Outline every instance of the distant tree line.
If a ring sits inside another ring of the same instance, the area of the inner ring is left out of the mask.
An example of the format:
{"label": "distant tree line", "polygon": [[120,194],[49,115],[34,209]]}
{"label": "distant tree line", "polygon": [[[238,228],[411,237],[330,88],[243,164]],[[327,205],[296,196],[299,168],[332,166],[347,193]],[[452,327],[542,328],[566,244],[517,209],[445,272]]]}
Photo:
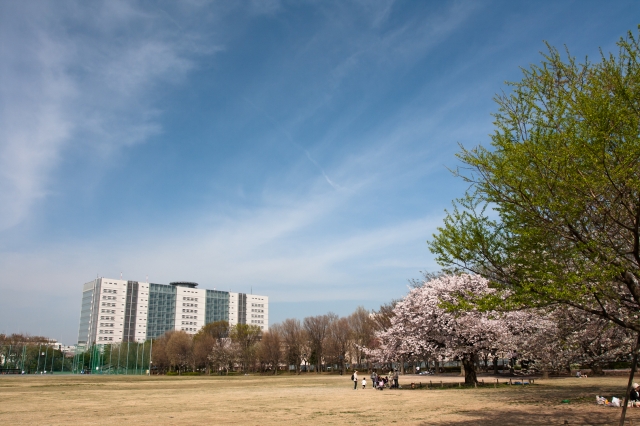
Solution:
{"label": "distant tree line", "polygon": [[359,306],[351,315],[344,317],[331,313],[299,319],[287,319],[281,323],[271,326],[268,331],[263,331],[259,326],[242,324],[231,326],[225,321],[214,322],[206,325],[192,336],[182,331],[170,331],[153,341],[153,368],[159,373],[175,372],[179,374],[186,372],[204,372],[208,374],[227,374],[231,371],[246,372],[259,372],[277,374],[279,370],[300,374],[303,370],[317,373],[329,371],[344,373],[347,366],[362,365],[366,369],[370,363],[366,354],[367,348],[374,346],[375,332],[381,330],[385,323],[382,313],[385,307],[376,315]]}
{"label": "distant tree line", "polygon": [[72,365],[72,361],[67,354],[56,348],[55,340],[42,336],[32,336],[27,334],[17,333],[11,334],[0,334],[0,372],[6,372],[10,370],[14,370],[25,371],[25,373],[71,371]]}

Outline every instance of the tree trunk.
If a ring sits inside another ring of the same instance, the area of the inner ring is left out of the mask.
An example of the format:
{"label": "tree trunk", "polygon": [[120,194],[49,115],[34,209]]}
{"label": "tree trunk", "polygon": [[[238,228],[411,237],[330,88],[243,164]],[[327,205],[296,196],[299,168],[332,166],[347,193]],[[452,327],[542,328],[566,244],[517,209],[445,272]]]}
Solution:
{"label": "tree trunk", "polygon": [[630,393],[632,386],[634,376],[638,363],[638,353],[640,350],[640,334],[639,332],[636,344],[633,349],[633,355],[631,369],[628,384],[623,402],[623,404],[621,416],[619,426],[624,426],[626,414],[627,406],[629,401]]}
{"label": "tree trunk", "polygon": [[494,374],[497,375],[499,374],[498,363],[498,358],[496,355],[493,359],[493,364]]}
{"label": "tree trunk", "polygon": [[543,373],[542,375],[542,379],[549,379],[549,372],[547,368],[545,368],[542,373]]}
{"label": "tree trunk", "polygon": [[462,376],[466,377],[465,372],[465,364],[461,357],[461,361],[460,368],[461,368],[459,376],[464,377]]}
{"label": "tree trunk", "polygon": [[465,375],[465,385],[475,385],[477,382],[477,377],[474,362],[474,358],[473,354],[469,354],[462,357],[462,367],[464,371]]}
{"label": "tree trunk", "polygon": [[591,375],[598,376],[602,376],[604,375],[604,371],[603,370],[602,365],[596,364],[594,364],[590,366],[591,370]]}

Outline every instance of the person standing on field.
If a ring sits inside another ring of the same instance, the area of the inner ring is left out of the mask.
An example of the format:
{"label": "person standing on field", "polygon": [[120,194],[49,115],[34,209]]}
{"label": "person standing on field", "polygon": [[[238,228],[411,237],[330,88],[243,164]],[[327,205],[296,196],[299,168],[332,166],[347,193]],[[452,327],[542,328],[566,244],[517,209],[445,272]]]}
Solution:
{"label": "person standing on field", "polygon": [[355,370],[352,376],[352,377],[354,384],[354,390],[357,390],[358,380],[357,370]]}
{"label": "person standing on field", "polygon": [[378,380],[377,374],[374,370],[371,375],[373,389],[375,389],[377,386],[377,378]]}

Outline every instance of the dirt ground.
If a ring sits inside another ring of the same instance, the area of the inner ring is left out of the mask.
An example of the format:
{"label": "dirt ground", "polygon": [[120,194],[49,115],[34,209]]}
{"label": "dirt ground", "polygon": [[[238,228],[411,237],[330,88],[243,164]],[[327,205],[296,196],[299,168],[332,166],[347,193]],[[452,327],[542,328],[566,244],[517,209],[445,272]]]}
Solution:
{"label": "dirt ground", "polygon": [[[433,377],[401,376],[400,383],[404,389],[376,391],[369,388],[354,390],[348,376],[307,374],[302,376],[182,377],[98,376],[0,376],[0,425],[29,424],[46,425],[93,424],[160,425],[228,424],[257,425],[363,424],[456,425],[562,425],[592,425],[617,424],[621,409],[595,405],[595,394],[622,396],[627,380],[622,377],[578,379],[572,378],[540,380],[531,386],[488,386],[475,389],[410,389],[410,382],[459,382],[459,377]],[[634,425],[640,426],[640,408],[629,408],[628,415]],[[489,377],[481,378],[487,382],[496,380]],[[561,402],[569,398],[570,404]]]}

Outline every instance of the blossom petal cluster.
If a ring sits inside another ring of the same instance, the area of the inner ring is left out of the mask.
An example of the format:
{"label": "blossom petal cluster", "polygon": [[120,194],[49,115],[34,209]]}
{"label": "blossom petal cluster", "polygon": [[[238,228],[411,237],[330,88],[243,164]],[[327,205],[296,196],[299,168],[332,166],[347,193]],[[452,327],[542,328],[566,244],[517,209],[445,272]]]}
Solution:
{"label": "blossom petal cluster", "polygon": [[424,282],[422,286],[412,289],[406,297],[396,304],[390,327],[377,333],[378,347],[369,353],[381,362],[395,361],[405,357],[433,357],[450,359],[484,352],[511,351],[514,338],[510,335],[522,328],[522,322],[530,319],[528,315],[520,313],[483,312],[476,309],[461,311],[452,311],[446,307],[446,303],[452,303],[469,298],[490,293],[489,281],[478,275],[461,274],[444,276]]}

